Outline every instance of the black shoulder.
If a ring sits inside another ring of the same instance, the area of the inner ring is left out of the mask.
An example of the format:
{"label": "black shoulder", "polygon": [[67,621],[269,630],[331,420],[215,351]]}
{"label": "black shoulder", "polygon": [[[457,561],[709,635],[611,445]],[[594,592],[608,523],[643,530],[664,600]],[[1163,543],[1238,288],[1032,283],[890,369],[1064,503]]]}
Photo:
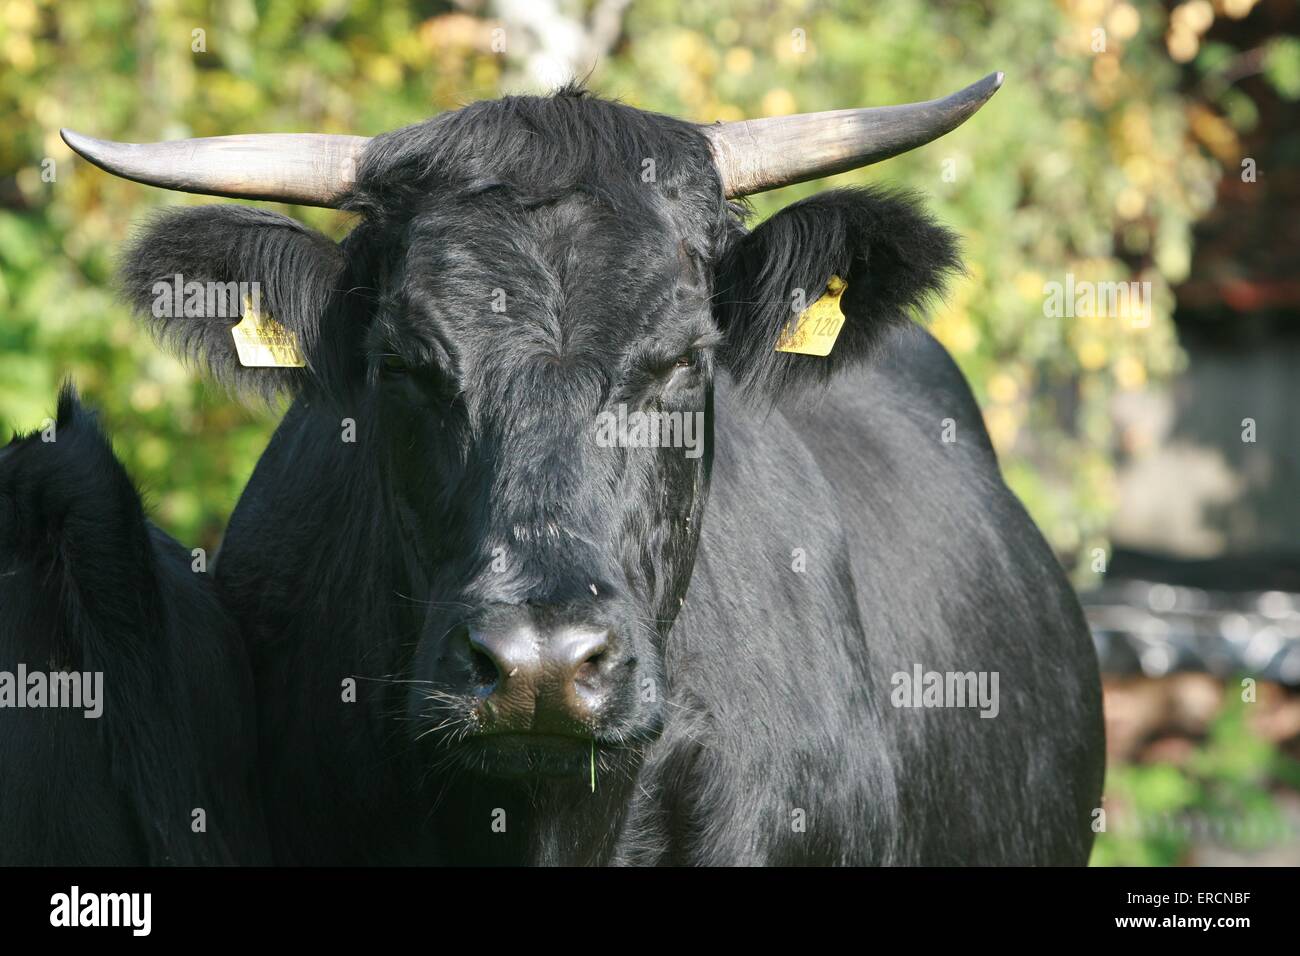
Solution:
{"label": "black shoulder", "polygon": [[82,406],[75,390],[66,384],[59,395],[57,415],[35,431],[15,438],[0,451],[0,581],[26,589],[30,598],[39,594],[60,605],[75,604],[75,612],[111,622],[116,617],[137,626],[142,613],[152,615],[158,612],[157,590],[153,583],[151,537],[140,497],[93,415]]}

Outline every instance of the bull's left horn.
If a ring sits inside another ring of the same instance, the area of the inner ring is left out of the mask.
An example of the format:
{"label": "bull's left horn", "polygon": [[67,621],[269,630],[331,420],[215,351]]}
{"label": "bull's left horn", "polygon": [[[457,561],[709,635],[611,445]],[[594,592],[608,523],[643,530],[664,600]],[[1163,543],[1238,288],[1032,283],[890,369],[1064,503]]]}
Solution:
{"label": "bull's left horn", "polygon": [[714,157],[728,199],[824,177],[874,163],[926,144],[962,124],[1000,88],[1004,73],[996,72],[945,98],[907,105],[830,111],[716,124],[703,129],[711,140]]}
{"label": "bull's left horn", "polygon": [[142,144],[122,143],[97,139],[63,128],[60,134],[69,147],[91,163],[115,175],[141,183],[192,193],[328,207],[337,206],[352,186],[362,154],[370,139],[364,137],[328,134],[262,134],[236,135]]}

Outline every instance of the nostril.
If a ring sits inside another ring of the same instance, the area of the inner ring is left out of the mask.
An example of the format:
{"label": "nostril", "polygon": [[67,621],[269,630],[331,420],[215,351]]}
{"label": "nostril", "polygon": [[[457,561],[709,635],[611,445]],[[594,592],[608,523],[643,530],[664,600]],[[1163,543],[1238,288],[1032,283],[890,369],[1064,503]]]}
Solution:
{"label": "nostril", "polygon": [[573,648],[573,656],[579,662],[572,672],[574,684],[579,688],[588,692],[598,692],[607,681],[613,654],[608,634],[588,638],[585,647],[580,644]]}
{"label": "nostril", "polygon": [[574,674],[574,682],[586,688],[591,689],[600,681],[603,665],[608,656],[608,648],[601,648],[588,656],[578,667]]}
{"label": "nostril", "polygon": [[477,685],[483,687],[492,687],[501,676],[495,663],[487,654],[476,648],[470,647],[470,666],[472,678]]}
{"label": "nostril", "polygon": [[469,628],[462,626],[455,637],[456,641],[466,647],[468,651],[467,659],[471,679],[475,685],[484,688],[491,688],[497,683],[501,676],[499,668],[494,658],[474,641]]}

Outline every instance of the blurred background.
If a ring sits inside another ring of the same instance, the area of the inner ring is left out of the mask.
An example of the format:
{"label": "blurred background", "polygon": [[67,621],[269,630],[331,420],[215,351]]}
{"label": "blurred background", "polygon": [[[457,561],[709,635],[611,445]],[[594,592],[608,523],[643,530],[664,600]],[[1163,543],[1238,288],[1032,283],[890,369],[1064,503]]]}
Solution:
{"label": "blurred background", "polygon": [[[851,0],[817,3],[800,0],[475,0],[407,3],[376,0],[0,0],[0,212],[0,436],[40,426],[66,376],[100,412],[161,525],[188,545],[213,548],[280,410],[243,408],[156,349],[113,296],[113,257],[134,225],[158,204],[210,202],[113,179],[75,159],[58,137],[59,126],[130,142],[246,132],[311,131],[372,135],[502,92],[543,91],[576,74],[603,96],[701,121],[932,99],[1001,68],[1006,86],[972,122],[934,144],[873,168],[756,197],[756,221],[795,199],[835,185],[882,181],[924,190],[940,218],[964,236],[968,270],[929,325],[969,375],[1008,478],[1080,587],[1105,669],[1110,766],[1094,865],[1300,863],[1300,276],[1300,11],[1295,0]],[[285,210],[338,238],[350,224],[331,210]],[[1126,282],[1137,298],[1079,298],[1059,290],[1101,290]]]}

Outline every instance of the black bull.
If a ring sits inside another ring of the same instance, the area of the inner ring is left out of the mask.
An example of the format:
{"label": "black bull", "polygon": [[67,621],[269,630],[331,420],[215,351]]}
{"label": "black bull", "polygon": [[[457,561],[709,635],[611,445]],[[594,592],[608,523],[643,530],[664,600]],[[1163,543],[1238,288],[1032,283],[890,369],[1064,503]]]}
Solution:
{"label": "black bull", "polygon": [[[872,190],[829,192],[787,208],[750,233],[724,193],[699,128],[571,92],[476,105],[372,141],[344,204],[360,218],[340,245],[290,219],[243,206],[175,210],[152,223],[124,258],[123,288],[163,341],[235,387],[295,397],[234,512],[215,572],[217,592],[245,638],[255,683],[259,782],[274,859],[287,863],[1084,863],[1103,776],[1100,695],[1095,657],[1076,599],[1048,547],[1005,484],[968,388],[944,350],[909,319],[957,267],[954,239],[906,196]],[[201,283],[258,282],[261,306],[295,335],[305,368],[244,368],[235,356],[229,324],[156,314],[155,283],[178,274]],[[833,276],[843,277],[845,325],[827,358],[773,350],[799,302],[821,296]],[[597,440],[597,421],[651,411],[701,424],[694,449]]]}

